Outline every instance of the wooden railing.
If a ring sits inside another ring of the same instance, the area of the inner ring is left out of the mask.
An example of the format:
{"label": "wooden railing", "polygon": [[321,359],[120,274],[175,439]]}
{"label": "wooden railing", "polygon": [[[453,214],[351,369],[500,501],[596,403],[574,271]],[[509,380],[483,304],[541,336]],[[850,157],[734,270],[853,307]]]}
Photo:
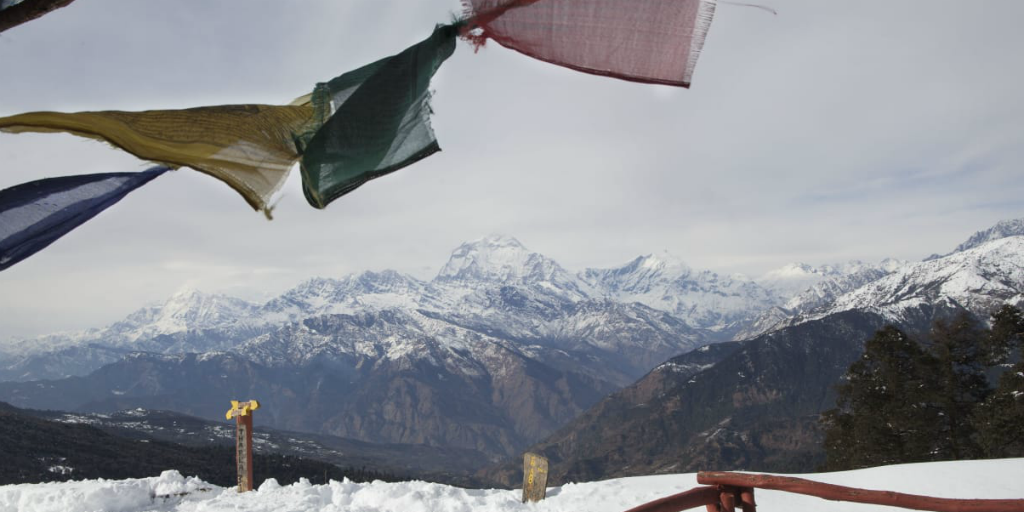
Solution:
{"label": "wooden railing", "polygon": [[647,503],[626,512],[677,512],[705,506],[708,512],[735,512],[737,508],[745,512],[755,512],[754,489],[759,488],[813,496],[828,500],[892,506],[910,509],[937,512],[1024,512],[1024,499],[950,499],[906,494],[888,491],[867,490],[822,483],[793,477],[726,472],[699,472],[696,480],[703,486]]}

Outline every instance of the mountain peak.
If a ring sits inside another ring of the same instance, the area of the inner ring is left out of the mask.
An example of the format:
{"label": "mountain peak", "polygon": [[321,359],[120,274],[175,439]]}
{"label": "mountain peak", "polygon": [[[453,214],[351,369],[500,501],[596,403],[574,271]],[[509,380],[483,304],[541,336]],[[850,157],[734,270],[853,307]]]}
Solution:
{"label": "mountain peak", "polygon": [[169,334],[233,323],[250,315],[256,306],[241,299],[221,294],[204,293],[190,284],[180,288],[165,301],[144,307],[127,316],[124,320],[117,322],[106,328],[106,334],[122,340],[132,341],[149,338],[161,334]]}
{"label": "mountain peak", "polygon": [[498,233],[494,233],[468,243],[480,246],[485,246],[495,248],[516,248],[524,250],[527,250],[523,244],[515,238],[511,236]]}
{"label": "mountain peak", "polygon": [[966,241],[958,246],[953,252],[962,252],[973,248],[987,242],[1012,236],[1024,236],[1024,218],[1020,218],[1000,221],[990,228],[985,230],[976,232]]}
{"label": "mountain peak", "polygon": [[462,244],[454,250],[445,266],[440,271],[436,279],[443,280],[474,280],[505,281],[522,277],[528,272],[528,268],[545,263],[557,268],[557,264],[541,255],[531,252],[516,239],[505,235],[493,234],[488,236]]}
{"label": "mountain peak", "polygon": [[663,251],[659,253],[654,253],[638,257],[634,262],[637,268],[641,268],[656,271],[678,271],[683,274],[691,268],[681,259],[672,254],[667,251]]}
{"label": "mountain peak", "polygon": [[935,253],[923,259],[923,261],[931,261],[943,258],[950,255],[969,250],[991,241],[1014,236],[1024,236],[1024,218],[1018,218],[999,221],[993,226],[987,229],[976,232],[972,235],[964,242],[960,244],[951,252],[944,254]]}
{"label": "mountain peak", "polygon": [[905,260],[903,260],[892,258],[884,258],[879,264],[879,268],[888,273],[891,273],[907,265],[909,263]]}
{"label": "mountain peak", "polygon": [[188,315],[190,311],[211,306],[218,304],[224,304],[234,302],[245,302],[238,299],[220,294],[208,293],[200,290],[191,284],[186,284],[174,292],[163,304],[158,306],[163,316],[175,316]]}
{"label": "mountain peak", "polygon": [[206,294],[190,283],[188,283],[178,288],[169,298],[167,302],[178,300],[204,296]]}
{"label": "mountain peak", "polygon": [[309,279],[263,305],[264,314],[293,321],[307,317],[329,314],[347,313],[363,308],[374,310],[394,307],[407,306],[414,303],[424,284],[413,277],[388,269],[377,272],[368,270],[346,275],[338,279],[318,277]]}
{"label": "mountain peak", "polygon": [[820,318],[828,314],[855,309],[867,310],[881,314],[891,321],[897,322],[920,308],[921,304],[953,304],[957,308],[963,308],[983,318],[998,306],[1005,303],[1021,303],[1024,298],[1024,237],[1011,235],[980,242],[974,247],[942,257],[908,265],[886,276],[839,297],[825,309],[817,310],[806,319]]}

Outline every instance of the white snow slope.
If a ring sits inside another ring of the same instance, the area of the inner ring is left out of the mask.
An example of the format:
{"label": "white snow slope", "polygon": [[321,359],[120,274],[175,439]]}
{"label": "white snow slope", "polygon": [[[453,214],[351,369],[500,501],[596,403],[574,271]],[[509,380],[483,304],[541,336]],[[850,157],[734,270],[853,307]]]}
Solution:
{"label": "white snow slope", "polygon": [[820,318],[838,312],[857,309],[876,312],[893,322],[899,322],[905,314],[922,304],[956,304],[982,317],[1004,303],[1017,304],[1024,302],[1024,242],[1024,236],[1013,236],[979,244],[973,248],[938,259],[911,264],[878,280],[874,281],[840,297],[823,311],[809,315],[808,319]]}
{"label": "white snow slope", "polygon": [[[265,481],[256,491],[240,494],[232,488],[220,488],[193,478],[185,478],[175,471],[166,471],[160,477],[114,481],[104,480],[0,486],[0,512],[94,512],[160,511],[165,512],[220,512],[244,510],[250,512],[359,512],[382,511],[411,512],[505,512],[520,511],[543,512],[620,512],[646,502],[697,487],[695,474],[664,475],[616,479],[548,488],[548,499],[536,504],[520,504],[520,491],[494,490],[469,490],[426,482],[372,483],[331,482],[327,485],[312,485],[305,481],[282,487],[273,480]],[[868,489],[886,490],[948,498],[1023,498],[1024,459],[907,464],[852,471],[798,476],[818,481]],[[767,512],[807,511],[828,512],[892,512],[904,509],[831,501],[775,491],[756,490],[755,495],[759,510]]]}

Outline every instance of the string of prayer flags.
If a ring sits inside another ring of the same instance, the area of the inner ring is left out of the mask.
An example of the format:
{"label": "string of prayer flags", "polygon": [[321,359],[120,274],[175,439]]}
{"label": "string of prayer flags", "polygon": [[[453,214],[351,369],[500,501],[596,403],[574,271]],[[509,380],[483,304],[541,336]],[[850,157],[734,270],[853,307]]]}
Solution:
{"label": "string of prayer flags", "polygon": [[444,61],[454,53],[458,31],[457,25],[438,26],[428,38],[396,55],[382,59],[342,75],[324,84],[318,84],[308,101],[313,105],[330,104],[331,116],[316,133],[303,150],[301,169],[304,194],[310,206],[321,208],[370,180],[401,169],[441,150],[429,122],[430,80]]}
{"label": "string of prayer flags", "polygon": [[112,173],[50,178],[25,183],[0,191],[0,270],[6,269],[46,247],[64,235],[119,201],[126,195],[171,169],[159,165],[142,172],[128,173]]}
{"label": "string of prayer flags", "polygon": [[373,179],[386,175],[441,151],[430,124],[430,81],[441,65],[453,54],[458,36],[481,46],[489,39],[531,57],[583,72],[638,82],[688,87],[714,13],[717,0],[462,0],[467,16],[451,24],[436,26],[431,36],[397,54],[360,67],[314,87],[312,92],[286,105],[224,105],[175,110],[78,112],[35,112],[0,118],[0,132],[63,132],[104,141],[143,159],[162,165],[141,173],[91,175],[40,180],[0,191],[0,271],[39,250],[169,168],[190,167],[217,178],[233,188],[254,208],[270,216],[270,201],[296,162],[300,162],[304,196],[312,207],[321,208]]}
{"label": "string of prayer flags", "polygon": [[224,182],[240,193],[249,205],[268,214],[270,198],[283,184],[291,168],[299,158],[295,140],[304,134],[309,138],[318,127],[312,106],[224,105],[176,110],[155,110],[139,112],[108,111],[71,113],[49,112],[35,112],[0,118],[0,130],[8,132],[64,132],[105,141],[140,158],[172,167],[186,166],[208,174]]}
{"label": "string of prayer flags", "polygon": [[286,106],[260,105],[226,105],[185,109],[136,112],[108,111],[71,113],[37,112],[0,118],[0,130],[11,132],[64,132],[102,140],[144,159],[176,168],[184,165],[208,174],[230,185],[254,208],[269,214],[271,196],[281,187],[294,163],[300,160],[304,194],[309,204],[319,209],[370,180],[401,169],[440,150],[429,121],[430,79],[453,52],[459,35],[481,44],[488,39],[538,59],[584,72],[636,81],[688,87],[716,5],[716,0],[463,0],[467,16],[455,23],[436,27],[430,37],[398,54],[377,61],[317,85],[312,93]]}
{"label": "string of prayer flags", "polygon": [[439,67],[454,51],[458,29],[456,25],[437,26],[429,38],[396,55],[374,62],[315,87],[314,92],[286,106],[256,105],[232,105],[137,112],[110,111],[73,113],[37,112],[0,118],[0,132],[66,132],[107,142],[138,157],[174,167],[187,166],[214,176],[238,191],[253,208],[269,213],[271,196],[280,188],[292,166],[302,157],[303,190],[309,204],[320,209],[369,180],[396,171],[440,150],[429,123],[429,82]]}
{"label": "string of prayer flags", "polygon": [[579,71],[638,82],[688,87],[715,10],[716,0],[463,0],[467,21],[466,36],[479,46],[489,39],[531,57]]}
{"label": "string of prayer flags", "polygon": [[398,54],[361,67],[315,87],[314,92],[286,106],[256,105],[234,105],[136,112],[110,111],[69,113],[35,112],[0,118],[0,132],[64,132],[107,142],[140,158],[165,164],[143,173],[73,176],[29,182],[0,192],[0,259],[0,271],[35,253],[169,168],[187,166],[204,172],[230,185],[254,208],[269,214],[271,196],[280,188],[292,166],[302,157],[304,194],[311,205],[320,208],[371,179],[393,172],[440,150],[429,123],[429,83],[439,66],[454,52],[458,29],[456,25],[437,26],[430,37]]}

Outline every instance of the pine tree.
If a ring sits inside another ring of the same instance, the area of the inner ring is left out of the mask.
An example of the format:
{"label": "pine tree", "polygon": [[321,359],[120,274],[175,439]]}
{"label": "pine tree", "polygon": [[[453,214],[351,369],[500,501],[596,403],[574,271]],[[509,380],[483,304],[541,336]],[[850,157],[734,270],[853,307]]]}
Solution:
{"label": "pine tree", "polygon": [[[978,441],[986,457],[1024,457],[1024,361],[1019,361],[1000,376],[998,387],[977,409],[975,416],[975,426],[978,432]],[[992,328],[987,345],[990,364],[1005,363],[1015,351],[1019,355],[1024,347],[1024,315],[1019,308],[1007,305],[1003,307],[992,316]]]}
{"label": "pine tree", "polygon": [[1019,362],[1001,376],[998,386],[994,393],[979,406],[975,419],[978,432],[978,440],[986,458],[1024,457],[1024,362]]}
{"label": "pine tree", "polygon": [[992,392],[985,374],[987,354],[983,346],[988,335],[968,313],[961,313],[951,320],[936,320],[931,331],[931,352],[938,365],[937,386],[934,390],[933,400],[941,412],[939,420],[940,427],[938,453],[940,460],[957,460],[979,458],[984,454],[977,440],[976,421],[973,410]]}
{"label": "pine tree", "polygon": [[[882,329],[866,344],[864,356],[849,368],[845,382],[838,387],[837,408],[826,412],[821,420],[826,432],[826,469],[848,469],[898,462],[1024,456],[1024,313],[1015,306],[1004,306],[992,315],[992,329],[985,329],[969,314],[963,313],[952,319],[935,321],[931,330],[929,349],[924,351],[893,326]],[[1000,375],[998,388],[992,391],[987,375]],[[1007,361],[1017,361],[1009,370],[1005,368]]]}
{"label": "pine tree", "polygon": [[987,364],[992,365],[1003,363],[1009,360],[1014,349],[1020,350],[1022,343],[1022,337],[1024,337],[1024,314],[1017,306],[1005,305],[992,314],[992,326],[989,336],[986,337],[984,345]]}
{"label": "pine tree", "polygon": [[851,469],[903,462],[933,460],[938,410],[929,403],[929,394],[934,389],[935,361],[919,345],[894,326],[887,326],[877,332],[866,344],[863,356],[851,365],[845,377],[845,382],[838,386],[837,408],[824,413],[821,420],[825,429],[826,470]]}

